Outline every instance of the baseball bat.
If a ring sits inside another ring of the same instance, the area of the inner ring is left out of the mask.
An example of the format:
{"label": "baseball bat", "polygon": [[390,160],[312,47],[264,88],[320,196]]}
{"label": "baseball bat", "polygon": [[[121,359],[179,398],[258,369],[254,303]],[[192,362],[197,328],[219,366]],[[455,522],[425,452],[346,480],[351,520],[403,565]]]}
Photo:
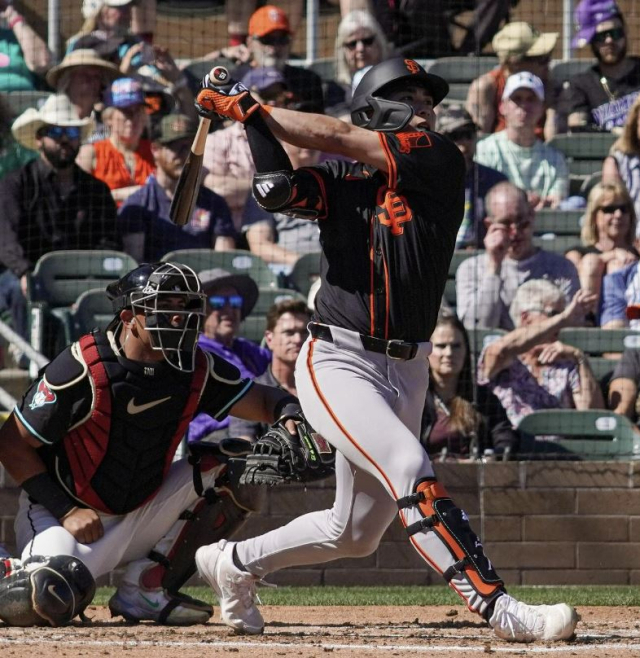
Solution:
{"label": "baseball bat", "polygon": [[[178,226],[182,226],[187,224],[192,215],[201,182],[203,155],[211,120],[201,117],[189,154],[182,169],[170,207],[169,216],[172,222]],[[217,66],[211,69],[209,76],[214,83],[223,84],[229,79],[229,73],[225,67]]]}

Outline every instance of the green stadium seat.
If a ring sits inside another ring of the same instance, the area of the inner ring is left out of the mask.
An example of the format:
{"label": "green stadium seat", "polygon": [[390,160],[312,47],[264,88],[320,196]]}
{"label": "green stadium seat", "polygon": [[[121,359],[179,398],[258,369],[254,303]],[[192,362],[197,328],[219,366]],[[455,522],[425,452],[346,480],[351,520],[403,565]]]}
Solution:
{"label": "green stadium seat", "polygon": [[314,282],[320,275],[320,264],[321,256],[320,252],[314,252],[300,256],[293,266],[292,270],[288,276],[289,283],[300,293],[307,296],[311,287]]}
{"label": "green stadium seat", "polygon": [[107,295],[105,289],[96,289],[83,292],[76,301],[71,310],[72,338],[74,340],[96,328],[104,330],[114,317],[114,313],[111,301]]}
{"label": "green stadium seat", "polygon": [[585,71],[597,61],[594,59],[589,59],[569,58],[571,59],[557,60],[552,62],[550,70],[550,78],[553,86],[558,88],[562,86],[562,83],[574,76]]}
{"label": "green stadium seat", "polygon": [[[565,328],[560,331],[559,339],[563,342],[578,348],[590,356],[600,356],[606,353],[621,353],[628,348],[640,348],[640,333],[629,329],[604,330],[599,328]],[[611,360],[612,365],[615,366],[616,360]]]}
{"label": "green stadium seat", "polygon": [[534,234],[539,235],[550,233],[557,235],[569,235],[574,236],[579,240],[581,228],[581,219],[584,214],[582,210],[567,210],[546,209],[537,211],[535,215]]}
{"label": "green stadium seat", "polygon": [[428,68],[428,72],[443,77],[450,85],[453,83],[467,83],[467,85],[480,76],[498,66],[498,61],[497,57],[478,57],[454,56],[452,57],[442,57],[435,60]]}
{"label": "green stadium seat", "polygon": [[556,235],[552,233],[547,233],[540,235],[534,235],[533,240],[534,245],[550,252],[562,255],[568,250],[575,246],[580,244],[580,240],[579,236],[571,235]]}

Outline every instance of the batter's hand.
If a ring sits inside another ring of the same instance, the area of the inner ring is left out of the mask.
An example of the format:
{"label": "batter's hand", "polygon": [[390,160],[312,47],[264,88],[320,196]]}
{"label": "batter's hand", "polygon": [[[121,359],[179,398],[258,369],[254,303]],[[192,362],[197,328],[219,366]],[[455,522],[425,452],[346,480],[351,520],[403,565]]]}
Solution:
{"label": "batter's hand", "polygon": [[243,84],[232,79],[224,67],[214,67],[210,73],[205,76],[201,84],[201,89],[196,98],[195,105],[199,114],[205,118],[212,119],[218,116],[243,123],[256,111],[260,108],[260,104],[251,96],[248,90]]}
{"label": "batter's hand", "polygon": [[80,543],[86,544],[90,544],[101,538],[104,534],[104,530],[99,515],[93,509],[74,508],[60,520],[61,525]]}

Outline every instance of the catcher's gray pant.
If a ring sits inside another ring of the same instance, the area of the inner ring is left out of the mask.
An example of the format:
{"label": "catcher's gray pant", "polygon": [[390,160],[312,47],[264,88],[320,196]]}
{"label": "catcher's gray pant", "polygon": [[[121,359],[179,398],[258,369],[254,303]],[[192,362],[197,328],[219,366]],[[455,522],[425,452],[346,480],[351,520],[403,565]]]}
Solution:
{"label": "catcher's gray pant", "polygon": [[[105,533],[99,540],[90,544],[79,543],[43,506],[30,502],[26,493],[22,491],[15,526],[18,548],[24,560],[31,555],[71,555],[80,558],[95,578],[108,573],[120,565],[128,564],[124,580],[137,585],[140,572],[148,566],[155,564],[145,557],[153,549],[166,556],[186,522],[178,519],[181,513],[195,506],[200,499],[194,490],[193,479],[193,468],[185,458],[172,464],[168,475],[155,497],[148,503],[125,515],[110,515],[99,513]],[[223,466],[218,466],[202,474],[204,488],[213,487],[215,480]]]}
{"label": "catcher's gray pant", "polygon": [[[261,577],[284,567],[324,562],[344,557],[365,556],[375,551],[384,532],[398,512],[405,527],[422,518],[417,506],[398,511],[396,500],[413,493],[419,479],[435,476],[432,465],[418,438],[428,382],[428,357],[432,343],[421,343],[416,358],[408,361],[394,360],[384,355],[364,350],[357,333],[332,326],[333,343],[308,338],[296,363],[296,386],[305,415],[313,427],[336,448],[336,497],[332,509],[305,514],[279,529],[236,544],[237,555],[248,571]],[[441,573],[456,563],[446,545],[432,532],[418,532],[409,539],[424,560]],[[483,612],[485,603],[463,578],[454,577],[451,584],[473,610]]]}

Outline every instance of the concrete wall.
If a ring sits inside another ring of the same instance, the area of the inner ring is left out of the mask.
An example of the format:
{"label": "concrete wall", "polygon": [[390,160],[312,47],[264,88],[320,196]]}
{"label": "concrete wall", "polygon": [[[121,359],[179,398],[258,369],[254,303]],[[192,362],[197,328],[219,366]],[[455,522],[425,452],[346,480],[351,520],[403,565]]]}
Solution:
{"label": "concrete wall", "polygon": [[[539,585],[584,584],[640,584],[640,464],[633,462],[582,463],[542,462],[514,462],[485,464],[438,464],[436,468],[439,479],[444,482],[453,498],[469,515],[474,528],[482,538],[487,554],[508,584]],[[418,585],[441,584],[441,578],[424,564],[410,545],[400,524],[397,520],[387,531],[376,553],[365,558],[340,560],[329,564],[289,569],[268,577],[272,583],[297,585]],[[305,487],[287,486],[268,490],[263,513],[255,516],[240,532],[239,537],[254,536],[280,526],[300,514],[330,507],[333,500],[333,482],[327,481]],[[14,549],[13,518],[16,510],[18,491],[0,469],[0,539]],[[117,582],[117,574],[100,582]]]}

